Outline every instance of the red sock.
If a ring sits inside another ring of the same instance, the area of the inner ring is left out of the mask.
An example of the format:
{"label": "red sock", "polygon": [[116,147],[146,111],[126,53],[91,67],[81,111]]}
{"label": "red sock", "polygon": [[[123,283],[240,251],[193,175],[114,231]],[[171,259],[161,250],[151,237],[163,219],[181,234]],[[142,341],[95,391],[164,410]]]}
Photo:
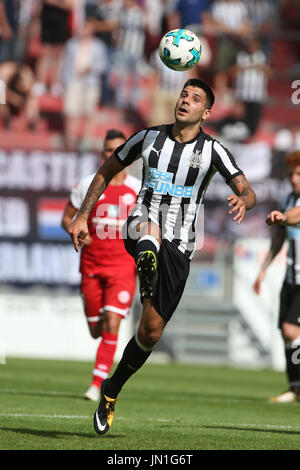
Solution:
{"label": "red sock", "polygon": [[102,338],[97,351],[95,363],[93,373],[93,379],[92,384],[100,387],[103,380],[107,377],[112,366],[115,353],[117,346],[118,338],[118,334],[113,334],[103,330]]}

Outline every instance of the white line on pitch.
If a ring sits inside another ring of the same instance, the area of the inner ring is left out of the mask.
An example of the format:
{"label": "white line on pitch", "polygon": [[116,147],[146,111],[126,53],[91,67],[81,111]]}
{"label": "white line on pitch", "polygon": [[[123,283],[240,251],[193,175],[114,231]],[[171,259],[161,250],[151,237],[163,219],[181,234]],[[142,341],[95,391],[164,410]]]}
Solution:
{"label": "white line on pitch", "polygon": [[[7,389],[0,389],[0,393],[14,394],[33,395],[39,395],[44,396],[50,395],[59,397],[60,396],[65,397],[63,396],[68,396],[76,398],[77,397],[79,398],[83,395],[64,391],[55,391],[51,390],[47,391],[37,390],[29,390]],[[249,398],[241,400],[237,398],[231,397],[209,397],[209,396],[204,399],[199,401],[220,402],[224,403],[225,401],[235,403],[253,403],[254,399]]]}
{"label": "white line on pitch", "polygon": [[[300,426],[282,425],[263,424],[257,423],[235,423],[213,422],[206,425],[216,426],[233,427],[246,427],[251,428],[251,427],[268,429],[272,429],[276,430],[285,429],[295,430],[300,429]],[[14,418],[25,417],[35,418],[58,419],[91,419],[91,416],[87,415],[60,415],[56,414],[52,415],[43,414],[11,413],[0,413],[0,417],[10,417]],[[148,418],[144,421],[153,422],[162,422],[175,423],[175,421],[161,418],[155,419]],[[119,420],[129,421],[135,418],[129,418],[120,416],[114,419]],[[200,424],[199,427],[202,427]],[[205,427],[204,423],[203,427]]]}

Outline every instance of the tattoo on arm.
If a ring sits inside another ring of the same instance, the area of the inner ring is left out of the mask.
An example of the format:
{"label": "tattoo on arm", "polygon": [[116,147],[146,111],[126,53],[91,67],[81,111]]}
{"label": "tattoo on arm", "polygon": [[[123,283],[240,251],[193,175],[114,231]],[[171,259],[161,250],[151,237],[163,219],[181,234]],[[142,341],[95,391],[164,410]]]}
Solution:
{"label": "tattoo on arm", "polygon": [[256,201],[256,196],[249,183],[245,177],[244,175],[238,175],[237,177],[233,178],[229,185],[236,195],[244,198],[246,205],[246,209],[250,209],[251,208],[255,205]]}
{"label": "tattoo on arm", "polygon": [[78,212],[80,214],[88,216],[92,210],[95,204],[106,188],[109,183],[109,180],[106,180],[102,174],[98,172],[95,176],[89,188],[85,198]]}
{"label": "tattoo on arm", "polygon": [[236,177],[231,181],[230,186],[232,188],[236,195],[241,196],[248,196],[250,193],[250,186],[248,182],[244,176],[242,175],[240,175]]}

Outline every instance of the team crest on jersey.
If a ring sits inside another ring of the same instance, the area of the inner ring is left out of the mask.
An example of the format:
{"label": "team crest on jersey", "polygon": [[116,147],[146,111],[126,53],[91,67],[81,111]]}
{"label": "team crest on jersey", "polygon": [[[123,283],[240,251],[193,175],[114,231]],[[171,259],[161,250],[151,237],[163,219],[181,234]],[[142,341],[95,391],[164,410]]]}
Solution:
{"label": "team crest on jersey", "polygon": [[189,162],[188,165],[193,168],[201,168],[203,161],[203,157],[202,152],[201,150],[197,150],[191,154],[189,158]]}

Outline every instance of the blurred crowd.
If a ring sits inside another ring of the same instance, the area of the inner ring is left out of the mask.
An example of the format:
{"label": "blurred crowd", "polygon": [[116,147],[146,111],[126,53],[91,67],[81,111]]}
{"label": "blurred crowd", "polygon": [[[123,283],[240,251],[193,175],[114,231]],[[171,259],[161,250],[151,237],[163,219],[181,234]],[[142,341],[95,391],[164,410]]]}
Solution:
{"label": "blurred crowd", "polygon": [[[151,107],[145,121],[149,125],[172,121],[174,100],[188,74],[175,72],[166,68],[158,58],[158,48],[161,37],[169,30],[177,28],[189,28],[201,37],[203,52],[198,66],[189,73],[207,80],[214,87],[219,107],[231,111],[221,114],[212,124],[215,132],[234,140],[242,141],[256,134],[268,95],[268,83],[272,75],[272,38],[282,32],[297,36],[300,28],[300,1],[294,0],[0,0],[0,80],[6,84],[6,97],[1,99],[0,120],[2,127],[9,128],[14,117],[21,117],[29,130],[36,130],[40,120],[40,108],[41,98],[48,94],[61,101],[62,107],[64,144],[67,149],[74,149],[95,134],[94,129],[98,108],[104,113],[106,107],[139,112],[139,104],[143,96],[143,81],[147,80]],[[295,42],[296,55],[300,53],[299,42]]]}

